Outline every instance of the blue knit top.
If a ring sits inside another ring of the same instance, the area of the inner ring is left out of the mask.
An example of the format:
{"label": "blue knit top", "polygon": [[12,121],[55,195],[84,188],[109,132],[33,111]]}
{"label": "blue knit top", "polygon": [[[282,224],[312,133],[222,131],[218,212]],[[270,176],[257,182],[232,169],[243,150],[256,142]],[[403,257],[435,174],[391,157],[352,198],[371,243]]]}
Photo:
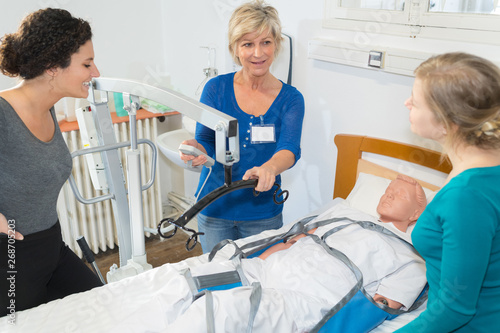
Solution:
{"label": "blue knit top", "polygon": [[[257,117],[244,112],[238,105],[235,97],[233,81],[235,73],[217,76],[208,81],[203,91],[200,101],[237,119],[239,130],[240,161],[232,165],[232,181],[241,180],[247,170],[265,163],[277,152],[284,149],[292,152],[295,156],[295,163],[300,157],[300,143],[304,110],[304,100],[302,94],[295,88],[284,83],[281,90],[271,106],[263,116]],[[253,220],[270,218],[279,214],[283,210],[283,205],[274,204],[272,197],[275,187],[255,197],[252,189],[242,189],[234,191],[218,199],[202,211],[203,214],[210,217],[234,220]],[[276,142],[252,143],[251,134],[251,126],[262,124],[275,126]],[[215,157],[215,132],[199,123],[196,128],[196,140],[205,147],[209,156]],[[224,184],[224,166],[218,162],[211,168],[213,169],[206,184],[201,191],[200,198]],[[209,172],[208,168],[204,167],[201,174],[198,188],[199,192]],[[278,175],[275,181],[281,184],[281,179]]]}

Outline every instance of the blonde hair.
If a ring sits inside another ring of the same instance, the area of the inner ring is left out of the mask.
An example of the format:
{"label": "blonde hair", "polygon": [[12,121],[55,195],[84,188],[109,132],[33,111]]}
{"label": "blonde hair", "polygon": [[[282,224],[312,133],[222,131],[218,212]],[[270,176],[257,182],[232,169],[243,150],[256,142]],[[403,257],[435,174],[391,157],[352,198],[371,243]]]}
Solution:
{"label": "blonde hair", "polygon": [[414,178],[407,176],[403,174],[398,174],[395,180],[400,180],[415,186],[415,190],[417,205],[418,205],[419,215],[423,212],[427,204],[427,199],[424,191],[422,187]]}
{"label": "blonde hair", "polygon": [[445,144],[446,149],[462,143],[484,149],[500,149],[500,69],[491,62],[487,60],[471,54],[456,52],[435,56],[422,63],[415,71],[416,77],[420,79],[422,83],[425,100],[439,122],[444,125],[448,133]]}
{"label": "blonde hair", "polygon": [[264,3],[263,0],[254,0],[254,1],[246,3],[236,8],[231,17],[229,23],[228,34],[229,46],[228,44],[229,51],[232,56],[235,63],[241,65],[240,61],[236,54],[237,44],[240,39],[246,34],[256,32],[260,35],[267,29],[274,40],[276,48],[274,53],[275,57],[280,53],[282,40],[281,31],[281,24],[277,10],[273,7]]}

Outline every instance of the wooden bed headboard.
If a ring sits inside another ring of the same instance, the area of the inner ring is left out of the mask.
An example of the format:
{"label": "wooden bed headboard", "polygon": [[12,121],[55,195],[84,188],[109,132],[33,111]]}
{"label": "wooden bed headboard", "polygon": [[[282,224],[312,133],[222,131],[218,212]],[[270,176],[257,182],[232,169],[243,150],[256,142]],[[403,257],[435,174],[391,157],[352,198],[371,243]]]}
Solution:
{"label": "wooden bed headboard", "polygon": [[[417,146],[398,142],[356,135],[338,134],[334,140],[338,150],[334,190],[334,198],[340,197],[345,199],[354,187],[359,172],[368,169],[369,173],[391,179],[396,178],[397,172],[389,169],[361,159],[363,152],[371,153],[394,158],[416,164],[449,174],[452,168],[451,164],[447,158],[441,159],[441,153]],[[429,184],[419,180],[422,186],[435,190],[439,188],[435,185]]]}

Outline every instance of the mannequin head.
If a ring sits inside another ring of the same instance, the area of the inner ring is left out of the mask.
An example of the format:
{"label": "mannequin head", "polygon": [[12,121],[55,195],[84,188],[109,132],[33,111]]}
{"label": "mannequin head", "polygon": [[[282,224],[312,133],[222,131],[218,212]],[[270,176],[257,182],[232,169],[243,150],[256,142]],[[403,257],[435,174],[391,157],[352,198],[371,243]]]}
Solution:
{"label": "mannequin head", "polygon": [[425,208],[427,202],[424,191],[418,182],[412,178],[404,175],[398,175],[397,178],[390,183],[385,192],[381,198],[377,207],[377,211],[380,215],[380,221],[393,223],[395,227],[404,232],[406,232],[408,226],[416,222],[416,221]]}

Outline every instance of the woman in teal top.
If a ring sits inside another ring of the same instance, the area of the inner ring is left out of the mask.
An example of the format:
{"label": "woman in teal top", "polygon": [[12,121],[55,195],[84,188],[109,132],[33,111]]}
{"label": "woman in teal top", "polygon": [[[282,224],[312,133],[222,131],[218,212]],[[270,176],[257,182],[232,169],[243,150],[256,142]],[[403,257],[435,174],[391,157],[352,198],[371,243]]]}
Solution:
{"label": "woman in teal top", "polygon": [[442,144],[453,166],[445,185],[436,195],[419,219],[412,234],[413,244],[426,261],[429,296],[427,308],[421,315],[397,332],[497,332],[500,327],[500,69],[489,61],[469,54],[459,53],[450,53],[434,57],[421,64],[415,71],[416,77],[412,94],[405,104],[410,110],[411,130],[422,137],[433,139]]}

